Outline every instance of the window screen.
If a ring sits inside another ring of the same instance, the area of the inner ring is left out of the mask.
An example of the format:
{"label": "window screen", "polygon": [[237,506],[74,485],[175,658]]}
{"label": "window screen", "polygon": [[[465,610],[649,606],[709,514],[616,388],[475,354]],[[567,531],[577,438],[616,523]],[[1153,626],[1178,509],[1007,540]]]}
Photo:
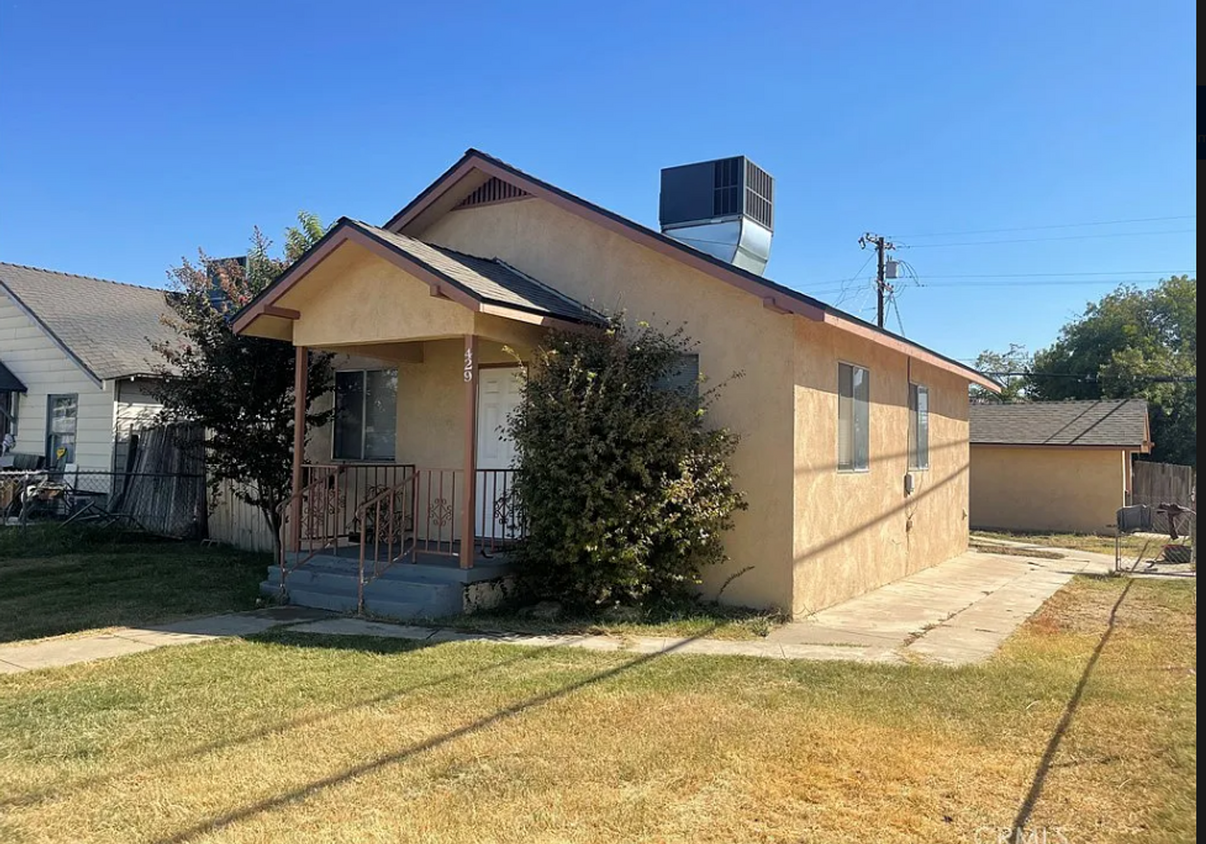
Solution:
{"label": "window screen", "polygon": [[839,469],[845,471],[864,471],[869,469],[869,458],[870,374],[866,369],[848,364],[839,364]]}
{"label": "window screen", "polygon": [[909,456],[911,469],[929,469],[929,392],[927,387],[916,384],[910,384]]}

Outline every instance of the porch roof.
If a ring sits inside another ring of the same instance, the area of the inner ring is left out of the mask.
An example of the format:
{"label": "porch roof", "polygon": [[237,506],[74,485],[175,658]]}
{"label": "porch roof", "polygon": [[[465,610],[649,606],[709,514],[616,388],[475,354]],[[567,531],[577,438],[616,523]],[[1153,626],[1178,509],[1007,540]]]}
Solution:
{"label": "porch roof", "polygon": [[350,240],[393,262],[430,284],[434,294],[457,300],[475,310],[491,309],[505,318],[509,312],[520,312],[551,320],[590,325],[604,325],[606,320],[600,313],[498,259],[474,256],[424,242],[404,234],[394,233],[361,221],[345,217],[339,220],[326,235],[235,316],[234,330],[241,333],[260,317],[293,318],[273,303],[340,246]]}

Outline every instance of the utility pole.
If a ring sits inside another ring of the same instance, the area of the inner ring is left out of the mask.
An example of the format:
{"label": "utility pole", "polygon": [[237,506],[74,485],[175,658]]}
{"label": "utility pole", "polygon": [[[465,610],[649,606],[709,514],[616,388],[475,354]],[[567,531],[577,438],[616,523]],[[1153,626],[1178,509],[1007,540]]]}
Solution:
{"label": "utility pole", "polygon": [[892,289],[888,282],[886,275],[886,251],[896,249],[895,245],[882,236],[869,232],[859,239],[860,248],[866,248],[868,244],[873,245],[877,252],[877,270],[876,279],[877,301],[877,324],[880,329],[885,328],[886,316],[886,296]]}

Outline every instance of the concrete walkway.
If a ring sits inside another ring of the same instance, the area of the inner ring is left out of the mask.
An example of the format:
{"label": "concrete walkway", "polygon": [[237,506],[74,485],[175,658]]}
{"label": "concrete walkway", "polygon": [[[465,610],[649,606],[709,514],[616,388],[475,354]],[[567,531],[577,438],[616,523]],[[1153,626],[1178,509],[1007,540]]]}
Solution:
{"label": "concrete walkway", "polygon": [[877,645],[888,648],[906,659],[952,665],[972,664],[989,658],[1013,632],[1077,574],[1107,574],[1113,563],[1072,552],[1060,560],[971,552],[894,583],[775,630],[767,639],[784,644],[811,643]]}
{"label": "concrete walkway", "polygon": [[1058,560],[969,552],[957,558],[773,631],[764,641],[730,641],[682,638],[530,635],[474,632],[375,622],[352,618],[332,618],[291,627],[291,632],[407,639],[432,643],[456,641],[494,642],[536,647],[571,647],[642,654],[669,652],[684,654],[735,655],[794,660],[826,660],[889,664],[924,662],[955,666],[978,663],[990,657],[1013,632],[1078,573],[1106,574],[1113,563],[1070,552],[1068,557]]}
{"label": "concrete walkway", "polygon": [[198,618],[170,624],[142,627],[121,627],[78,636],[63,636],[29,643],[0,645],[0,674],[11,674],[31,670],[60,667],[146,651],[161,647],[193,644],[222,638],[255,635],[271,628],[327,617],[329,613],[294,607],[278,607],[268,609]]}
{"label": "concrete walkway", "polygon": [[681,638],[574,635],[532,635],[479,632],[372,621],[290,606],[210,617],[145,628],[119,628],[95,634],[0,646],[0,674],[55,667],[146,651],[159,647],[199,643],[227,637],[254,635],[274,627],[288,626],[291,632],[343,636],[362,636],[414,640],[433,644],[449,642],[489,642],[534,647],[569,647],[640,654],[667,653],[749,656],[785,660],[851,661],[875,664],[935,663],[955,666],[977,663],[991,656],[1015,630],[1078,573],[1107,574],[1113,567],[1112,557],[1070,551],[1060,560],[972,552],[775,630],[766,639],[750,641]]}

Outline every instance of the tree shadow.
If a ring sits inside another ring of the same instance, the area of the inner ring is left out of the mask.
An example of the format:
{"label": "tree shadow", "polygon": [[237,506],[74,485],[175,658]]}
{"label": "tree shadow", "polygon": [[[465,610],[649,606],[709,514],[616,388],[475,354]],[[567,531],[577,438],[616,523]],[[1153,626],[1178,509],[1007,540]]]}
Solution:
{"label": "tree shadow", "polygon": [[575,692],[607,681],[681,648],[689,642],[706,637],[707,631],[696,636],[675,642],[663,650],[639,656],[621,665],[589,676],[556,689],[533,696],[465,725],[329,776],[224,814],[209,818],[176,833],[156,840],[153,844],[183,844],[262,814],[304,799],[357,778],[403,762],[567,696]]}
{"label": "tree shadow", "polygon": [[[359,699],[333,710],[285,720],[237,735],[227,737],[173,753],[157,756],[153,760],[119,770],[73,780],[69,782],[17,795],[0,797],[0,808],[30,805],[71,792],[117,780],[167,765],[182,762],[293,730],[323,723],[342,716],[471,677],[483,676],[541,656],[552,648],[534,648],[526,652],[471,670],[454,672],[426,681]],[[379,655],[391,655],[411,653],[443,643],[418,640],[313,635],[280,631],[269,631],[259,636],[246,637],[247,641],[286,644],[291,647],[352,650]]]}
{"label": "tree shadow", "polygon": [[1112,608],[1108,620],[1107,627],[1087,663],[1080,679],[1048,743],[1028,792],[1019,809],[1012,828],[1020,833],[1024,831],[1042,794],[1045,784],[1061,745],[1068,732],[1079,709],[1087,686],[1105,648],[1116,630],[1118,614],[1135,581],[1129,581]]}

